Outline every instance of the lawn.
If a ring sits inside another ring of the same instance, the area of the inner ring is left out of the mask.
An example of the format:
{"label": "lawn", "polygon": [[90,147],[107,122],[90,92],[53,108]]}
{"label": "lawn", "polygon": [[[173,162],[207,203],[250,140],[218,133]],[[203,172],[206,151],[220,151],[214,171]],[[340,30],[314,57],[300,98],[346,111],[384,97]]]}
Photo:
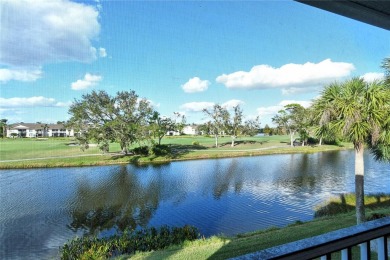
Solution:
{"label": "lawn", "polygon": [[[162,144],[166,144],[170,146],[172,153],[166,156],[157,156],[153,155],[145,156],[137,156],[121,155],[119,144],[115,143],[110,143],[110,152],[103,155],[95,145],[91,145],[89,149],[83,151],[77,146],[75,146],[75,139],[69,138],[29,139],[31,138],[17,139],[0,139],[0,168],[24,168],[77,166],[131,163],[159,163],[177,160],[203,159],[228,157],[251,156],[269,154],[294,153],[310,153],[324,151],[346,149],[351,148],[351,144],[347,144],[343,147],[331,145],[296,147],[290,147],[288,143],[290,136],[270,136],[240,137],[236,139],[235,146],[231,147],[231,137],[223,137],[219,138],[219,148],[214,148],[215,140],[213,137],[196,136],[180,136],[176,137],[166,137],[162,139]],[[198,146],[193,144],[198,142]]]}

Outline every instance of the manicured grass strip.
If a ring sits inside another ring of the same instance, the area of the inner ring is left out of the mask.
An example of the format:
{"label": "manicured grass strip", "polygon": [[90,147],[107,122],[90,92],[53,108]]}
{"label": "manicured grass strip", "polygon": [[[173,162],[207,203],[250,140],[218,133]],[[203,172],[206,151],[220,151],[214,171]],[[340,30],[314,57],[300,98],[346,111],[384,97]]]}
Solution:
{"label": "manicured grass strip", "polygon": [[[155,259],[224,259],[241,255],[261,250],[275,246],[318,235],[351,226],[356,225],[356,218],[354,212],[342,214],[336,216],[320,218],[309,222],[293,225],[281,229],[276,228],[263,231],[255,232],[231,238],[215,237],[186,243],[181,246],[175,246],[164,250],[144,253],[138,253],[130,258],[132,259],[146,259],[150,260]],[[390,209],[388,208],[374,211],[380,214],[390,214]],[[117,259],[127,259],[131,256],[122,256]],[[374,213],[369,210],[368,214]]]}
{"label": "manicured grass strip", "polygon": [[[168,144],[172,153],[166,156],[159,156],[151,155],[142,157],[140,156],[127,156],[118,154],[120,151],[119,145],[115,143],[110,144],[110,153],[102,155],[93,155],[101,153],[96,146],[92,146],[83,152],[78,146],[69,146],[75,141],[68,138],[59,139],[53,138],[45,140],[33,139],[8,139],[0,140],[0,169],[23,168],[60,167],[104,165],[132,163],[144,164],[157,163],[164,163],[174,161],[200,159],[210,159],[232,157],[252,156],[274,154],[309,153],[349,149],[353,147],[349,143],[342,147],[332,145],[291,147],[287,143],[289,137],[283,136],[251,137],[242,137],[238,139],[234,147],[230,147],[230,138],[226,137],[220,138],[221,147],[214,148],[214,139],[209,137],[197,136],[184,137],[171,137],[163,139],[163,143]],[[199,143],[199,145],[192,145],[193,141]]]}

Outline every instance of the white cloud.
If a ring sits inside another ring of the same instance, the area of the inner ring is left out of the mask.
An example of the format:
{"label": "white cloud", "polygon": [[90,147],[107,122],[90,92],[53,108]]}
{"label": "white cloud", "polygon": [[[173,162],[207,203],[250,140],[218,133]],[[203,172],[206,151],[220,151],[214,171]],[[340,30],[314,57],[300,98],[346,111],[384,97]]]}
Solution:
{"label": "white cloud", "polygon": [[189,102],[189,103],[182,104],[180,108],[188,112],[199,112],[203,110],[204,109],[209,109],[213,107],[215,103],[209,102]]}
{"label": "white cloud", "polygon": [[99,83],[102,79],[102,76],[90,74],[91,73],[86,73],[84,77],[84,79],[80,79],[75,82],[74,81],[71,85],[71,88],[74,90],[83,90],[94,86]]}
{"label": "white cloud", "polygon": [[99,48],[99,56],[104,58],[105,57],[107,56],[107,53],[105,48]]}
{"label": "white cloud", "polygon": [[66,0],[20,0],[16,1],[12,0],[1,0],[0,7],[2,15],[0,26],[1,35],[0,40],[0,63],[13,67],[20,67],[25,66],[34,67],[38,67],[48,62],[69,61],[74,61],[89,62],[96,58],[96,49],[92,46],[92,42],[98,35],[100,31],[100,25],[98,21],[99,12],[96,8],[91,6]]}
{"label": "white cloud", "polygon": [[234,100],[230,100],[222,104],[221,106],[229,110],[229,109],[233,109],[234,107],[238,105],[242,105],[246,103],[240,100],[232,99]]}
{"label": "white cloud", "polygon": [[27,82],[31,81],[35,81],[40,78],[41,78],[43,72],[39,69],[27,70],[19,70],[3,68],[1,69],[0,70],[0,82],[6,83],[7,82],[11,80],[22,81]]}
{"label": "white cloud", "polygon": [[219,75],[216,79],[217,82],[223,84],[228,88],[249,89],[285,88],[285,93],[289,92],[294,93],[299,89],[310,87],[311,88],[322,85],[349,75],[355,69],[353,64],[342,62],[334,62],[329,59],[324,60],[324,61],[317,63],[308,62],[304,64],[288,64],[284,65],[279,68],[274,68],[268,65],[258,65],[253,67],[249,72],[243,71],[239,71],[228,74]]}
{"label": "white cloud", "polygon": [[207,90],[210,84],[211,83],[207,80],[202,80],[198,77],[194,77],[190,79],[186,83],[181,86],[184,91],[184,92],[189,93],[202,92]]}
{"label": "white cloud", "polygon": [[376,80],[383,80],[385,77],[384,73],[383,73],[369,72],[371,73],[367,73],[360,77],[365,81],[369,83],[370,83]]}
{"label": "white cloud", "polygon": [[59,102],[57,101],[53,98],[48,98],[41,96],[34,96],[32,97],[24,98],[20,97],[8,98],[1,98],[0,96],[0,108],[14,108],[33,107],[65,107],[70,105],[70,102]]}

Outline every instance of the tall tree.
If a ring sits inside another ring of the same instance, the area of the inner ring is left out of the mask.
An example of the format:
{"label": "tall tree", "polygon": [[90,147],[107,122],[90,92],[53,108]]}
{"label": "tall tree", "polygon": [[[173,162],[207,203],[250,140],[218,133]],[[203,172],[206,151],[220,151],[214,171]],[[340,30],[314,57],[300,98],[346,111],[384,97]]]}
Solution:
{"label": "tall tree", "polygon": [[374,152],[376,159],[390,159],[390,155],[382,152],[386,149],[389,149],[390,143],[390,128],[388,111],[390,111],[390,89],[379,81],[368,83],[357,77],[342,83],[335,83],[325,87],[320,98],[315,101],[313,105],[320,107],[324,105],[330,109],[320,110],[316,110],[319,118],[327,117],[331,129],[337,133],[341,134],[345,139],[353,143],[355,151],[355,184],[356,206],[356,216],[358,224],[365,221],[364,194],[364,149],[366,144]]}
{"label": "tall tree", "polygon": [[0,125],[1,137],[3,138],[7,136],[7,124],[8,120],[6,119],[1,119],[0,121]]}
{"label": "tall tree", "polygon": [[107,144],[113,140],[119,143],[123,153],[127,154],[129,146],[140,139],[145,137],[145,130],[148,126],[148,120],[153,111],[149,102],[145,99],[140,99],[134,91],[125,91],[117,92],[116,96],[112,97],[104,91],[92,91],[92,93],[83,95],[81,100],[75,100],[68,111],[71,116],[70,122],[77,132],[80,132],[79,141],[84,143],[86,148],[88,148],[88,142],[92,139],[104,144],[101,147],[105,149],[108,148]]}
{"label": "tall tree", "polygon": [[245,121],[243,126],[242,133],[243,135],[254,136],[260,132],[260,119],[258,115],[255,119],[250,119]]}
{"label": "tall tree", "polygon": [[[298,132],[302,138],[305,139],[307,135],[307,125],[305,117],[305,109],[301,105],[297,104],[289,104],[284,107],[284,109],[279,111],[277,115],[272,118],[272,121],[277,124],[279,128],[283,128],[290,136],[290,145],[293,146],[294,136]],[[301,140],[303,144],[305,140]]]}
{"label": "tall tree", "polygon": [[212,109],[203,109],[203,112],[207,115],[208,115],[211,120],[211,132],[214,136],[215,140],[215,147],[218,147],[218,138],[221,133],[227,129],[225,129],[226,123],[227,119],[228,121],[229,114],[227,110],[221,106],[217,104],[215,104]]}
{"label": "tall tree", "polygon": [[229,113],[229,117],[225,118],[226,122],[225,121],[227,131],[230,135],[232,139],[231,146],[232,147],[234,147],[235,143],[235,139],[236,139],[239,133],[242,129],[243,111],[239,105],[233,107],[233,113],[231,117]]}
{"label": "tall tree", "polygon": [[158,145],[161,145],[161,141],[163,137],[167,134],[168,131],[174,130],[175,124],[175,123],[171,118],[162,116],[156,111],[154,111],[150,119],[150,126],[151,130],[153,133],[154,137],[158,139]]}
{"label": "tall tree", "polygon": [[179,133],[181,135],[183,134],[183,130],[186,125],[186,119],[185,115],[180,113],[181,112],[174,112],[175,118],[174,122],[175,124],[175,128]]}

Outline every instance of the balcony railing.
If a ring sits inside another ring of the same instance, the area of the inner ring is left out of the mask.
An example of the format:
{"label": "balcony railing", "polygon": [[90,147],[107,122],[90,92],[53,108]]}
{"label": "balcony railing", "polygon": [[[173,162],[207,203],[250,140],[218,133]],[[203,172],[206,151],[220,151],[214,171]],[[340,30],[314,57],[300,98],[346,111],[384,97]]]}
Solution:
{"label": "balcony railing", "polygon": [[247,259],[288,259],[299,260],[319,258],[322,260],[331,259],[331,253],[337,252],[341,251],[341,259],[359,259],[357,256],[352,257],[351,250],[352,246],[360,245],[360,259],[366,259],[370,259],[370,246],[373,242],[377,244],[376,250],[379,260],[388,260],[389,256],[387,238],[390,234],[390,217],[386,217],[378,220],[371,221],[358,225],[317,236],[282,245],[234,258],[242,260]]}

